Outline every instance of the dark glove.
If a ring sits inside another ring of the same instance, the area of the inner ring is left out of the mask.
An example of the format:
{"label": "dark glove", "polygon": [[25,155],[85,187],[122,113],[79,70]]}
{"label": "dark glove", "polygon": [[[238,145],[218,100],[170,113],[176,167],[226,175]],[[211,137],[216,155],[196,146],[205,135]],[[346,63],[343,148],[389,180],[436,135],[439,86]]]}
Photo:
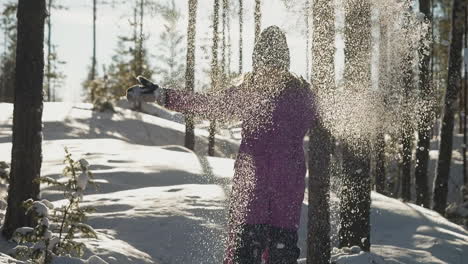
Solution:
{"label": "dark glove", "polygon": [[153,83],[147,79],[142,76],[138,76],[137,79],[140,84],[131,87],[127,89],[126,96],[128,101],[136,102],[140,101],[147,102],[153,102],[157,101],[161,98],[163,90],[158,85]]}

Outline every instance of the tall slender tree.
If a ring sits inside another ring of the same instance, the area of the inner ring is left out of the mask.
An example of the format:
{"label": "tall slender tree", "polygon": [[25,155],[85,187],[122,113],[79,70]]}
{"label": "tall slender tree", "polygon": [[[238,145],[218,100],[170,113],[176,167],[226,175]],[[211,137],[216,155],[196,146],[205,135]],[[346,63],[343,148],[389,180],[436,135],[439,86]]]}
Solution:
{"label": "tall slender tree", "polygon": [[243,6],[243,0],[239,0],[239,74],[242,74],[243,70],[243,25],[244,21],[243,20],[243,11],[244,13]]}
{"label": "tall slender tree", "polygon": [[62,5],[58,4],[53,0],[47,0],[47,14],[48,12],[47,21],[47,53],[46,76],[45,74],[46,80],[45,87],[46,91],[47,101],[56,101],[56,92],[55,90],[63,84],[62,81],[65,77],[65,76],[62,72],[58,72],[58,64],[64,64],[65,62],[59,60],[57,50],[57,45],[53,44],[52,37],[53,28],[52,19],[53,10],[67,9]]}
{"label": "tall slender tree", "polygon": [[452,10],[452,36],[450,45],[449,62],[447,86],[444,101],[444,108],[442,116],[442,121],[439,157],[437,165],[436,174],[434,185],[433,205],[433,209],[444,216],[447,204],[448,182],[450,174],[450,169],[452,154],[455,107],[456,100],[460,90],[461,69],[462,61],[462,49],[463,27],[463,15],[465,7],[467,3],[463,0],[454,0]]}
{"label": "tall slender tree", "polygon": [[409,114],[409,109],[410,107],[408,99],[413,86],[413,70],[410,62],[412,59],[410,54],[407,59],[408,63],[405,65],[403,73],[405,92],[404,98],[405,102],[405,106],[403,114],[403,124],[401,130],[401,140],[402,148],[401,152],[402,156],[402,160],[401,167],[402,171],[401,182],[401,196],[404,201],[409,201],[411,198],[411,174],[412,156],[412,152],[413,130]]}
{"label": "tall slender tree", "polygon": [[91,69],[90,80],[94,80],[96,77],[96,66],[97,62],[96,53],[96,44],[97,40],[96,35],[96,31],[97,11],[97,0],[93,0],[93,43],[92,45],[93,49],[92,60]]}
{"label": "tall slender tree", "polygon": [[[197,8],[198,0],[188,0],[188,9],[189,15],[187,31],[187,47],[186,70],[185,78],[186,80],[186,89],[190,91],[194,91],[195,79],[195,54],[196,46],[195,48],[196,32],[196,22]],[[185,146],[189,149],[194,150],[195,145],[194,122],[192,115],[186,115],[186,123]]]}
{"label": "tall slender tree", "polygon": [[5,102],[14,103],[14,93],[15,65],[16,61],[15,60],[17,42],[16,21],[17,5],[17,1],[15,2],[12,1],[5,4],[1,14],[1,24],[4,31],[4,50],[2,55],[0,58],[0,86],[0,101]]}
{"label": "tall slender tree", "polygon": [[42,157],[42,120],[43,98],[44,54],[44,24],[46,16],[46,0],[19,0],[17,15],[18,22],[17,29],[17,44],[15,82],[15,92],[13,120],[13,131],[12,162],[8,195],[8,205],[2,234],[9,239],[18,227],[35,225],[34,220],[30,215],[26,215],[22,203],[29,198],[39,199],[39,184],[37,180],[40,176]]}
{"label": "tall slender tree", "polygon": [[[320,117],[312,126],[310,133],[309,150],[309,159],[308,163],[309,169],[309,187],[308,235],[307,238],[308,243],[307,264],[322,264],[329,263],[330,259],[330,218],[329,203],[330,195],[329,191],[330,185],[330,159],[332,152],[332,142],[330,133],[325,127],[322,119]],[[311,73],[311,84],[316,92],[316,96],[323,94],[327,94],[335,90],[334,51],[335,27],[334,23],[329,23],[335,19],[334,5],[332,1],[324,0],[313,0],[308,11],[311,16],[312,13],[314,37],[312,41],[311,53],[314,58]]]}
{"label": "tall slender tree", "polygon": [[[141,0],[133,2],[133,17],[130,24],[132,28],[132,35],[128,36],[122,35],[118,37],[118,47],[115,54],[112,58],[112,62],[109,67],[108,70],[109,79],[106,81],[107,87],[115,99],[117,99],[124,95],[127,88],[135,83],[135,76],[142,75],[150,79],[153,74],[153,70],[149,63],[148,52],[144,45],[147,38],[144,31],[144,21],[145,11],[153,2],[146,0]],[[93,82],[85,82],[84,87],[92,93],[92,86],[88,85]],[[137,103],[132,106],[134,110],[139,111],[141,110],[141,104]],[[98,103],[101,98],[96,97],[95,99]]]}
{"label": "tall slender tree", "polygon": [[261,0],[255,0],[254,20],[255,32],[255,42],[259,39],[261,32],[261,15],[262,17],[261,8]]}
{"label": "tall slender tree", "polygon": [[139,27],[139,34],[137,44],[138,42],[138,49],[137,53],[138,61],[138,69],[136,73],[138,75],[139,75],[143,74],[144,68],[144,62],[143,58],[144,56],[143,52],[144,34],[143,30],[144,20],[144,14],[145,7],[144,9],[145,0],[140,0],[140,5],[139,10],[140,14]]}
{"label": "tall slender tree", "polygon": [[465,5],[465,17],[464,30],[465,28],[464,37],[464,42],[465,46],[464,53],[464,78],[463,82],[464,86],[464,110],[465,116],[464,114],[463,139],[463,179],[464,187],[463,200],[464,202],[468,201],[468,185],[467,162],[467,153],[466,155],[467,147],[467,124],[466,126],[467,120],[467,113],[468,103],[467,105],[468,97],[468,40],[468,5]]}
{"label": "tall slender tree", "polygon": [[[409,201],[411,198],[412,181],[411,180],[412,150],[413,146],[412,146],[414,130],[411,120],[410,114],[411,110],[410,96],[414,90],[414,70],[411,61],[414,60],[415,53],[409,50],[406,54],[406,62],[402,68],[402,84],[404,88],[403,101],[404,99],[403,123],[401,128],[402,160],[401,167],[402,171],[401,182],[401,196],[404,201]],[[409,22],[412,10],[408,9],[405,14],[406,23],[403,27],[403,32],[410,38],[410,34]],[[413,0],[407,0],[411,4]]]}
{"label": "tall slender tree", "polygon": [[310,4],[310,0],[307,0],[305,3],[305,13],[304,20],[306,29],[305,33],[306,37],[306,76],[305,76],[308,81],[310,78],[310,69],[309,71],[310,63],[310,50],[309,52],[310,44],[310,38],[311,36],[309,18],[314,14],[310,14],[310,9],[311,11]]}
{"label": "tall slender tree", "polygon": [[[415,181],[416,197],[416,204],[421,205],[427,208],[429,207],[428,178],[427,175],[429,155],[430,141],[431,123],[433,116],[430,109],[423,113],[423,119],[418,129],[418,141],[416,151]],[[430,56],[431,52],[425,49],[425,45],[421,43],[420,53],[422,56],[419,68],[419,88],[425,102],[430,105],[431,88],[431,78],[429,68]],[[431,0],[419,0],[419,4],[421,13],[424,14],[426,20],[431,22],[432,18],[431,5]],[[431,31],[428,31],[426,36],[430,36]]]}
{"label": "tall slender tree", "polygon": [[47,59],[47,101],[51,101],[52,97],[51,96],[51,79],[52,75],[51,71],[52,65],[51,66],[52,52],[52,45],[51,41],[52,31],[52,22],[51,24],[52,8],[53,0],[48,0],[48,12],[47,25],[48,31],[47,44],[48,48]]}
{"label": "tall slender tree", "polygon": [[[219,0],[214,0],[213,5],[214,3],[213,16],[213,29],[212,50],[211,73],[211,89],[216,90],[218,89],[219,81],[219,77],[218,54],[218,43],[219,38],[218,34],[219,34],[218,30],[219,22],[219,6],[220,8]],[[208,155],[213,157],[215,153],[215,144],[216,120],[210,120],[209,134],[209,138]],[[223,27],[224,27],[226,12],[225,8],[226,4],[225,5],[226,0],[223,0]],[[225,44],[224,29],[223,32],[223,62],[225,57]]]}
{"label": "tall slender tree", "polygon": [[168,5],[161,8],[161,15],[164,22],[164,31],[159,35],[160,42],[157,46],[158,50],[157,58],[158,62],[156,66],[156,73],[161,81],[160,85],[170,88],[183,87],[184,83],[185,61],[185,44],[182,42],[185,40],[185,36],[179,30],[178,26],[182,17],[182,13],[176,6],[175,0],[172,0]]}
{"label": "tall slender tree", "polygon": [[[97,0],[93,0],[93,23],[92,50],[91,65],[90,72],[89,72],[87,80],[83,83],[83,85],[86,91],[91,86],[90,83],[94,81],[96,79],[97,71],[96,66],[97,68],[97,54],[96,50],[97,34],[97,24],[96,26],[97,18]],[[91,91],[87,92],[88,95],[89,93],[89,99],[91,102],[95,102],[95,92]]]}
{"label": "tall slender tree", "polygon": [[[340,196],[340,217],[341,223],[339,233],[339,243],[340,247],[359,245],[365,251],[370,251],[370,205],[371,201],[370,194],[370,169],[369,142],[365,139],[354,139],[359,141],[359,146],[352,146],[346,143],[343,144],[343,178]],[[370,57],[371,51],[371,5],[369,0],[344,0],[345,12],[345,67],[344,78],[348,89],[370,89],[371,85]]]}
{"label": "tall slender tree", "polygon": [[[383,14],[379,14],[381,19],[380,24],[379,54],[379,90],[383,96],[384,103],[385,105],[385,97],[384,95],[388,87],[388,75],[387,71],[388,63],[388,29],[386,24],[383,18]],[[375,183],[376,191],[380,193],[385,193],[385,187],[386,183],[385,174],[385,136],[383,127],[378,127],[378,130],[376,134],[375,149]]]}

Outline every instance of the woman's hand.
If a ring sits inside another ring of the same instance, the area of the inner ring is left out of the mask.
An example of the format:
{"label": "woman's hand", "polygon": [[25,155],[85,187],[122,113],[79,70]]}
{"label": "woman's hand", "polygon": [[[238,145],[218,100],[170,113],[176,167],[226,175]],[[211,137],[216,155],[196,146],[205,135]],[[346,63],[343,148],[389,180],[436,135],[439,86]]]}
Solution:
{"label": "woman's hand", "polygon": [[128,101],[135,102],[141,101],[144,102],[154,102],[156,101],[161,102],[162,97],[164,96],[163,91],[158,85],[153,83],[142,76],[138,76],[137,79],[140,84],[130,87],[127,91],[126,96]]}

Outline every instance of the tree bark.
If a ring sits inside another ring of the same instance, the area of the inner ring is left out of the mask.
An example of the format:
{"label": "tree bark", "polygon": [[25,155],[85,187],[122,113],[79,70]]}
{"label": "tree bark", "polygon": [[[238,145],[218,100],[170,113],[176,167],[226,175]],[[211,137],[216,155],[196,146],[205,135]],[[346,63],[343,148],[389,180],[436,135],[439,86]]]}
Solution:
{"label": "tree bark", "polygon": [[96,29],[97,11],[97,0],[93,0],[93,53],[92,57],[91,74],[91,80],[95,80],[96,76]]}
{"label": "tree bark", "polygon": [[144,73],[143,70],[143,47],[144,37],[143,33],[144,15],[144,0],[141,0],[140,3],[140,19],[139,24],[140,30],[139,34],[138,47],[138,70],[137,75],[141,75]]}
{"label": "tree bark", "polygon": [[411,179],[412,145],[412,132],[413,132],[408,120],[405,118],[403,126],[403,130],[401,134],[402,136],[402,167],[401,190],[401,196],[404,201],[411,201]]}
{"label": "tree bark", "polygon": [[463,14],[466,3],[464,0],[454,0],[452,19],[452,33],[450,46],[447,88],[444,101],[444,109],[442,119],[439,159],[438,161],[434,186],[433,205],[433,209],[444,216],[447,203],[448,183],[452,154],[455,107],[456,100],[460,90],[460,86],[462,57],[463,19]]}
{"label": "tree bark", "polygon": [[385,163],[385,143],[384,134],[381,130],[377,134],[376,142],[375,147],[376,145],[375,167],[375,189],[378,193],[385,194],[386,192],[386,187],[385,189],[386,184]]}
{"label": "tree bark", "polygon": [[[430,110],[423,113],[423,119],[419,128],[418,129],[418,141],[416,151],[415,181],[416,197],[416,204],[429,208],[428,179],[427,175],[429,155],[432,114]],[[431,83],[431,78],[429,71],[430,53],[423,48],[423,44],[421,43],[420,53],[423,56],[419,68],[419,87],[424,101],[430,105]],[[424,14],[427,21],[431,21],[432,19],[430,0],[419,0],[420,11]],[[430,31],[428,31],[426,36],[430,36]]]}
{"label": "tree bark", "polygon": [[[375,188],[378,193],[385,194],[386,179],[385,170],[385,138],[384,127],[379,127],[376,135],[375,148]],[[388,54],[388,31],[385,21],[381,21],[380,26],[380,32],[379,49],[380,53],[379,60],[379,90],[383,97],[383,103],[386,104],[384,94],[388,88]]]}
{"label": "tree bark", "polygon": [[310,0],[305,1],[305,21],[306,30],[305,34],[306,40],[306,49],[305,53],[306,65],[306,74],[305,78],[309,81],[310,77],[310,49],[309,51],[310,45],[310,38],[311,36],[309,18],[314,15],[309,13],[310,9],[311,11],[310,4]]}
{"label": "tree bark", "polygon": [[48,5],[48,17],[47,21],[48,29],[48,36],[47,43],[48,47],[47,62],[47,101],[51,101],[51,59],[52,53],[51,48],[52,50],[51,37],[51,26],[52,28],[51,22],[52,2],[54,0],[49,0]]}
{"label": "tree bark", "polygon": [[464,70],[464,78],[463,82],[464,86],[464,110],[463,143],[463,174],[464,192],[462,193],[464,202],[468,201],[468,185],[467,162],[467,157],[466,153],[467,149],[467,129],[466,122],[467,124],[468,93],[468,53],[467,55],[468,49],[468,5],[465,5],[465,18],[464,29],[465,27],[464,38],[465,50],[464,55],[465,59]]}
{"label": "tree bark", "polygon": [[261,0],[255,0],[255,9],[254,13],[255,39],[255,43],[256,43],[260,36],[261,32]]}
{"label": "tree bark", "polygon": [[[332,154],[332,139],[330,133],[325,127],[320,117],[313,125],[310,134],[308,168],[309,166],[309,180],[308,191],[309,195],[307,249],[307,264],[324,264],[330,262],[331,247],[330,236],[330,213],[329,208],[330,190],[330,158]],[[313,0],[307,11],[313,21],[314,38],[312,40],[311,53],[314,58],[310,75],[311,77],[311,84],[316,93],[316,98],[321,94],[327,94],[336,90],[335,83],[334,58],[335,48],[335,25],[329,21],[334,21],[335,17],[334,5],[332,1],[324,0]],[[317,110],[320,116],[320,111]]]}
{"label": "tree bark", "polygon": [[[212,50],[211,73],[211,89],[216,90],[218,89],[219,79],[218,54],[218,37],[219,15],[219,6],[220,8],[219,0],[214,0],[213,21],[213,37]],[[216,121],[211,119],[209,130],[209,137],[208,156],[215,156],[215,143]],[[225,20],[225,6],[224,2],[227,0],[223,0],[223,23]],[[224,22],[223,25],[224,28]],[[225,48],[225,46],[222,47]]]}
{"label": "tree bark", "polygon": [[[351,146],[345,143],[343,145],[343,179],[342,188],[340,194],[340,213],[341,227],[339,231],[339,246],[342,247],[360,246],[363,251],[370,251],[370,207],[371,199],[370,195],[371,191],[370,180],[370,162],[369,141],[356,139],[358,146]],[[369,0],[344,0],[345,12],[345,77],[346,87],[350,89],[357,89],[354,87],[364,87],[358,89],[370,89],[371,85],[371,65],[370,61],[371,47],[371,5]]]}
{"label": "tree bark", "polygon": [[[195,48],[196,32],[196,22],[197,8],[198,0],[188,0],[188,4],[189,16],[187,34],[187,47],[186,70],[185,78],[186,84],[186,89],[190,91],[194,91],[195,75],[195,54],[196,46]],[[194,150],[195,145],[194,122],[192,115],[186,115],[185,119],[186,121],[185,148],[186,147],[189,149]]]}
{"label": "tree bark", "polygon": [[[413,81],[413,77],[414,73],[411,61],[413,60],[415,55],[413,51],[407,51],[407,61],[403,68],[403,72],[402,79],[404,87],[404,101],[405,105],[403,113],[403,121],[401,134],[402,153],[402,163],[401,192],[401,196],[404,201],[411,201],[411,176],[412,154],[412,145],[414,130],[410,120],[411,118],[410,114],[411,108],[409,100],[410,96],[414,89]],[[408,22],[410,14],[409,10],[406,15]],[[409,26],[405,25],[404,30],[409,30],[405,28]],[[411,2],[413,0],[406,0]],[[408,34],[406,31],[404,34]]]}
{"label": "tree bark", "polygon": [[9,240],[16,229],[23,226],[34,226],[34,221],[30,215],[26,215],[21,203],[30,198],[37,200],[39,195],[39,184],[36,180],[40,177],[42,157],[42,120],[43,98],[44,52],[44,25],[46,14],[46,5],[45,0],[19,0],[17,15],[18,21],[17,30],[18,34],[16,60],[16,82],[13,119],[13,133],[12,162],[8,195],[8,204],[3,231],[4,236]]}
{"label": "tree bark", "polygon": [[243,0],[239,0],[239,74],[242,74],[243,70],[243,11]]}

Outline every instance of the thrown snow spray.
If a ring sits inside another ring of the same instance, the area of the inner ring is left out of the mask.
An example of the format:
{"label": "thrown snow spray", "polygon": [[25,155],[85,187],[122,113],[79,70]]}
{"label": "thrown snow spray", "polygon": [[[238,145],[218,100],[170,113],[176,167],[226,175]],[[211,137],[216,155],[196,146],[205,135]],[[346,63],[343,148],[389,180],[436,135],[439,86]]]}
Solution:
{"label": "thrown snow spray", "polygon": [[[385,28],[386,35],[373,39],[375,43],[370,43],[371,36],[352,37],[353,42],[347,42],[346,36],[344,41],[345,49],[345,67],[343,79],[336,88],[316,91],[325,125],[335,138],[358,148],[362,142],[374,139],[377,131],[382,130],[389,134],[398,134],[402,127],[403,121],[409,122],[415,127],[419,126],[418,121],[433,107],[434,101],[423,97],[418,86],[413,84],[417,82],[416,75],[422,54],[417,54],[422,45],[429,46],[429,40],[427,39],[428,25],[415,10],[411,10],[410,1],[396,1],[374,0],[371,2],[373,11],[378,14],[378,19],[373,21],[373,25],[338,25],[337,32],[347,31],[351,34],[358,34],[364,31],[371,31],[361,27]],[[345,16],[354,13],[358,15],[360,10],[356,10],[361,5],[355,5],[353,0],[337,0],[337,16]],[[379,76],[379,88],[375,89],[371,79],[371,71]],[[376,46],[386,41],[386,50],[376,50]],[[371,63],[372,57],[378,57],[377,63]],[[350,50],[356,54],[349,54]]]}
{"label": "thrown snow spray", "polygon": [[[399,135],[405,123],[415,128],[420,125],[419,121],[433,109],[434,101],[430,97],[422,96],[415,78],[421,56],[417,51],[425,49],[420,46],[428,46],[427,34],[429,25],[412,8],[409,1],[371,0],[372,8],[379,18],[368,24],[357,24],[347,18],[348,25],[337,24],[336,32],[346,31],[355,34],[365,31],[372,32],[362,27],[379,28],[382,36],[373,38],[369,36],[353,37],[355,44],[345,40],[345,61],[344,80],[323,89],[312,87],[316,98],[310,102],[313,109],[317,107],[325,126],[336,140],[344,142],[358,151],[366,149],[376,137],[377,132],[382,131],[390,135]],[[243,137],[255,136],[256,133],[265,134],[274,121],[271,114],[275,112],[275,101],[292,81],[298,86],[307,87],[306,83],[289,73],[289,56],[282,56],[289,52],[286,44],[280,52],[270,50],[266,44],[262,49],[255,48],[253,73],[246,74],[240,83],[232,87],[212,92],[211,97],[200,94],[188,95],[183,92],[173,94],[168,98],[173,109],[205,119],[226,122],[235,119],[243,121]],[[239,229],[245,222],[253,192],[259,184],[256,174],[259,169],[254,156],[250,153],[239,153],[236,162],[236,170],[228,222],[228,249],[236,243],[235,235],[241,233]],[[354,0],[336,0],[336,20],[342,20],[342,16],[360,15],[360,5]],[[378,75],[379,82],[378,89],[373,88],[372,72]],[[275,63],[279,62],[281,67],[270,67]],[[321,65],[312,57],[312,64]],[[378,51],[373,47],[380,46],[385,48]],[[333,69],[332,75],[339,69]],[[293,110],[296,105],[289,105]],[[277,152],[283,151],[278,147]]]}
{"label": "thrown snow spray", "polygon": [[[422,56],[419,52],[428,50],[429,42],[427,33],[430,25],[417,12],[413,10],[410,1],[391,1],[375,0],[371,1],[349,0],[335,0],[336,22],[335,28],[338,36],[337,47],[344,47],[344,58],[335,56],[335,60],[344,62],[343,69],[330,66],[330,61],[324,61],[321,54],[312,63],[313,67],[312,76],[318,76],[322,78],[313,80],[320,87],[313,87],[318,98],[319,108],[325,127],[329,129],[333,138],[353,149],[355,155],[365,155],[370,153],[379,133],[384,133],[392,137],[399,138],[405,129],[414,129],[422,125],[429,126],[420,120],[432,120],[425,115],[433,115],[435,102],[433,91],[423,91],[428,88],[416,86],[418,67]],[[332,237],[336,243],[339,218],[339,201],[332,195],[331,206]],[[338,193],[343,181],[342,177],[333,177],[342,174],[340,162],[333,161],[332,175],[332,193]],[[316,38],[312,35],[312,42],[318,46],[326,46],[331,41],[323,36],[327,32],[318,26],[321,35]],[[335,84],[331,79],[335,72],[344,73]],[[361,17],[368,16],[367,20]],[[369,13],[372,9],[373,16]],[[329,26],[324,23],[323,27]]]}

